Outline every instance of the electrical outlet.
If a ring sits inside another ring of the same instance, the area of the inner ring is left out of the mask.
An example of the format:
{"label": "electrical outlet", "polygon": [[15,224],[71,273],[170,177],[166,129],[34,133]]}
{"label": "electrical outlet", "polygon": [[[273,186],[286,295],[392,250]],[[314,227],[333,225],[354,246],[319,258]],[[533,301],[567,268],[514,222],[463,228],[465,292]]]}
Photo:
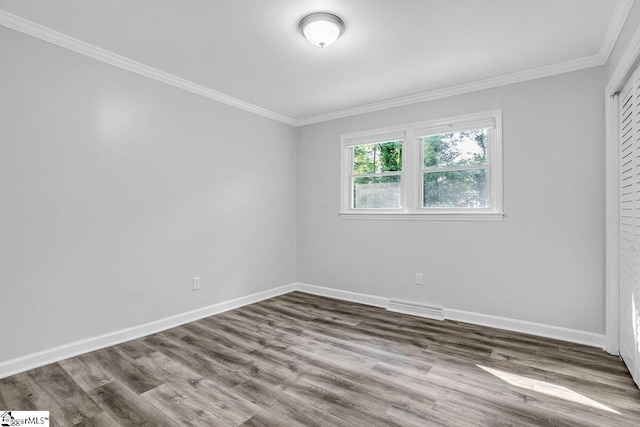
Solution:
{"label": "electrical outlet", "polygon": [[193,291],[200,290],[200,281],[201,281],[200,277],[194,277],[192,280],[192,289]]}
{"label": "electrical outlet", "polygon": [[418,285],[423,285],[423,274],[421,273],[416,273],[415,276],[415,284]]}

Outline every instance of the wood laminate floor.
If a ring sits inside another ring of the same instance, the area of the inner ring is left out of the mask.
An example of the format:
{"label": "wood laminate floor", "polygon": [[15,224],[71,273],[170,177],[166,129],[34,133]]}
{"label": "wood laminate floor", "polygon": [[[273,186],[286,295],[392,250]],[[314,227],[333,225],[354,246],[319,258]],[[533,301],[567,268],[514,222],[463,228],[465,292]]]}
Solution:
{"label": "wood laminate floor", "polygon": [[387,312],[381,309],[294,292],[126,343],[78,356],[0,380],[0,409],[25,410],[49,410],[55,425],[112,426],[124,425],[259,426],[476,426],[481,425],[640,426],[640,393],[621,361],[599,349],[452,321],[439,322]]}

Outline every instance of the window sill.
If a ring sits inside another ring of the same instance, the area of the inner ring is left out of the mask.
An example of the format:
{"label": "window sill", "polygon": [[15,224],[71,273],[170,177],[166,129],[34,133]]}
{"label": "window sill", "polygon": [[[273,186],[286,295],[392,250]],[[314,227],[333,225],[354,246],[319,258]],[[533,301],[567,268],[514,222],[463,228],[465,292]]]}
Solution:
{"label": "window sill", "polygon": [[355,220],[397,220],[401,221],[408,220],[447,221],[503,221],[505,214],[502,212],[483,212],[393,212],[339,212],[340,219]]}

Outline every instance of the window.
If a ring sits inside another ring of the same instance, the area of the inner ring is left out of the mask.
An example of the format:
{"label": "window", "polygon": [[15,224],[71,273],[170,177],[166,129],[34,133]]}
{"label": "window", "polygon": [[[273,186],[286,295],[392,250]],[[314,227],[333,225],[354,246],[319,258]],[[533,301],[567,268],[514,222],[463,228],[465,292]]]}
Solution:
{"label": "window", "polygon": [[352,166],[353,199],[352,205],[355,209],[384,208],[401,208],[402,150],[403,141],[389,141],[376,143],[351,146]]}
{"label": "window", "polygon": [[449,132],[442,134],[425,136],[420,138],[422,147],[422,207],[475,208],[485,208],[487,204],[486,190],[487,178],[487,135],[490,129],[483,128],[466,131]]}
{"label": "window", "polygon": [[395,128],[346,135],[342,135],[342,199],[341,214],[342,218],[387,219],[438,219],[501,220],[503,216],[502,207],[502,173],[501,110],[403,126]]}

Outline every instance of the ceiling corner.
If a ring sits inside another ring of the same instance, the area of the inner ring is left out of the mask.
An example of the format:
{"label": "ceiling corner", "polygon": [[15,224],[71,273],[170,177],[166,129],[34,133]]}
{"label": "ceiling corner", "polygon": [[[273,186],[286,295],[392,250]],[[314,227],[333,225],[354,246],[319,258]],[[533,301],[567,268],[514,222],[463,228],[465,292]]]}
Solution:
{"label": "ceiling corner", "polygon": [[604,65],[607,62],[615,45],[633,5],[635,0],[618,0],[613,14],[599,50],[599,55]]}

